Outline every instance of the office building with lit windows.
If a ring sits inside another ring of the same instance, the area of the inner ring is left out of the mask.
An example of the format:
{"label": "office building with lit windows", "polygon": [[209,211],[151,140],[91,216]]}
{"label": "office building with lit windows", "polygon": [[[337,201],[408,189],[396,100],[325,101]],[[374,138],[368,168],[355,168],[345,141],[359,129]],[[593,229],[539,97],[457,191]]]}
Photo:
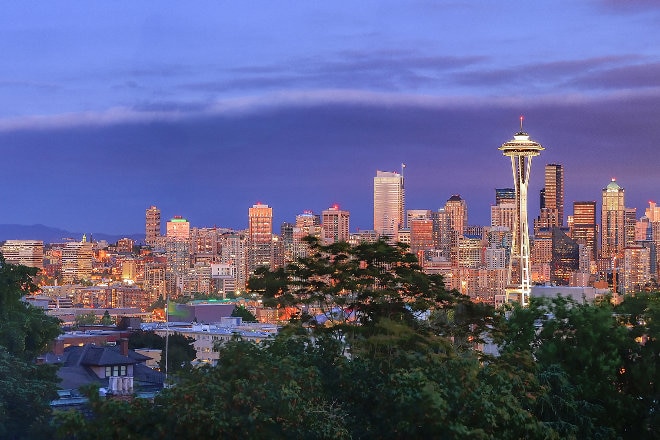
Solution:
{"label": "office building with lit windows", "polygon": [[272,208],[267,205],[258,203],[249,208],[248,217],[249,222],[248,231],[247,273],[251,274],[258,266],[273,267],[273,260],[274,256],[272,224],[273,218]]}
{"label": "office building with lit windows", "polygon": [[391,172],[377,171],[374,181],[374,202],[373,206],[374,222],[374,229],[380,237],[390,240],[396,240],[400,229],[404,227],[404,214],[405,198],[404,179],[403,175],[396,172]]}
{"label": "office building with lit windows", "polygon": [[598,234],[597,236],[598,226],[596,220],[596,201],[577,201],[573,203],[573,209],[572,224],[570,230],[571,237],[578,243],[583,245],[589,249],[589,254],[593,262],[597,261],[598,251]]}
{"label": "office building with lit windows", "polygon": [[321,215],[321,224],[323,241],[327,244],[344,241],[348,241],[349,237],[349,229],[350,215],[349,211],[341,210],[338,205],[334,205],[323,211]]}
{"label": "office building with lit windows", "polygon": [[625,193],[624,189],[618,185],[615,179],[612,180],[602,191],[601,231],[601,257],[605,259],[610,259],[622,256],[625,245]]}
{"label": "office building with lit windows", "polygon": [[564,224],[564,176],[563,166],[559,164],[547,164],[545,167],[545,185],[540,194],[540,214],[534,223],[534,228],[535,232],[543,228],[562,227]]}
{"label": "office building with lit windows", "polygon": [[146,210],[145,219],[145,243],[150,246],[156,246],[161,233],[161,213],[159,209],[155,206],[151,206]]}
{"label": "office building with lit windows", "polygon": [[10,264],[19,265],[43,269],[44,251],[44,245],[43,241],[37,240],[7,240],[0,248],[0,252],[4,256],[6,263]]}

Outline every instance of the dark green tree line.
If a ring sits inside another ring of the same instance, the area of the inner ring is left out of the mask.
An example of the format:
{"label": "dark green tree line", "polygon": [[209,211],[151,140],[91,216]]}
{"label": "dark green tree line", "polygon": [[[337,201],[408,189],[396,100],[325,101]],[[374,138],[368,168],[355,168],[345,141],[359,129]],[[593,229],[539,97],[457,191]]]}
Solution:
{"label": "dark green tree line", "polygon": [[0,438],[15,439],[48,437],[48,421],[51,413],[49,404],[51,400],[57,397],[56,388],[57,380],[55,367],[48,365],[36,365],[35,358],[44,352],[47,346],[60,333],[59,320],[46,315],[43,310],[33,307],[20,299],[25,295],[37,290],[31,279],[38,273],[36,269],[6,263],[0,253]]}

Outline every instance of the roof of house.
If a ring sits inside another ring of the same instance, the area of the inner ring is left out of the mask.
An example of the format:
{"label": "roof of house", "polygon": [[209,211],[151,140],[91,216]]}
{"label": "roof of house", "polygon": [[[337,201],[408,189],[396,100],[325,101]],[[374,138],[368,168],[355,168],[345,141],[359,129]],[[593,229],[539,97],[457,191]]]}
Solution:
{"label": "roof of house", "polygon": [[84,385],[95,383],[101,386],[107,386],[108,378],[99,378],[91,367],[101,367],[121,365],[133,365],[133,378],[143,384],[162,385],[164,381],[164,374],[146,367],[142,363],[150,358],[129,349],[126,357],[120,353],[120,346],[98,346],[91,344],[80,346],[71,346],[64,349],[64,353],[59,356],[49,352],[44,358],[46,363],[59,364],[58,376],[61,380],[60,389],[77,389]]}

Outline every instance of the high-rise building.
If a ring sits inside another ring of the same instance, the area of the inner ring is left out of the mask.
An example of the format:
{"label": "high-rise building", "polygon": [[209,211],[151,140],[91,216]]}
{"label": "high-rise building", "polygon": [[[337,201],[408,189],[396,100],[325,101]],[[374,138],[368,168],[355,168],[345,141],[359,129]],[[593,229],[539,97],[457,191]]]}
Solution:
{"label": "high-rise building", "polygon": [[559,164],[547,164],[545,167],[545,187],[541,190],[540,205],[540,215],[535,222],[535,233],[542,228],[562,227],[564,224],[564,177],[563,166]]}
{"label": "high-rise building", "polygon": [[496,205],[509,204],[515,204],[516,200],[515,189],[513,188],[496,188],[495,191]]}
{"label": "high-rise building", "polygon": [[381,236],[389,240],[396,240],[399,229],[403,228],[405,220],[404,217],[405,195],[403,175],[395,172],[388,172],[378,171],[374,179],[374,230]]}
{"label": "high-rise building", "polygon": [[651,279],[651,254],[650,249],[642,246],[632,245],[624,249],[622,269],[619,271],[618,282],[619,292],[624,293],[642,292]]}
{"label": "high-rise building", "polygon": [[348,241],[349,237],[349,225],[350,215],[349,211],[341,210],[338,205],[333,205],[333,206],[323,211],[322,212],[322,233],[324,243],[328,244],[343,241]]}
{"label": "high-rise building", "polygon": [[177,240],[182,241],[186,241],[190,240],[190,224],[187,219],[180,216],[174,216],[171,220],[167,222],[166,227],[166,237],[168,241]]}
{"label": "high-rise building", "polygon": [[6,263],[11,264],[20,265],[42,269],[44,268],[43,262],[44,260],[44,245],[43,241],[35,240],[7,240],[2,247],[0,245],[0,252],[4,256]]}
{"label": "high-rise building", "polygon": [[655,202],[650,201],[649,206],[644,213],[649,222],[648,230],[649,228],[649,239],[653,244],[656,251],[652,256],[651,268],[653,275],[657,275],[656,272],[658,265],[657,250],[660,249],[660,207],[657,206]]}
{"label": "high-rise building", "polygon": [[460,234],[464,234],[468,224],[468,218],[467,205],[464,199],[463,200],[459,194],[455,194],[448,199],[445,205],[445,211],[448,213],[450,221],[450,228]]}
{"label": "high-rise building", "polygon": [[232,273],[235,275],[235,288],[241,291],[245,289],[248,275],[247,274],[247,265],[248,241],[246,234],[242,232],[227,232],[220,236],[221,259],[221,263],[227,264],[234,268]]}
{"label": "high-rise building", "polygon": [[431,217],[433,224],[433,235],[435,248],[440,251],[440,255],[448,260],[450,257],[452,235],[450,225],[450,219],[448,213],[444,208],[441,208],[436,211],[431,213]]}
{"label": "high-rise building", "polygon": [[552,234],[552,249],[551,272],[550,280],[557,285],[569,285],[572,275],[579,270],[580,257],[579,250],[579,244],[568,236],[563,229],[555,226],[551,228]]}
{"label": "high-rise building", "polygon": [[67,242],[62,250],[62,279],[64,284],[69,284],[90,279],[92,273],[93,255],[93,248],[92,243],[86,241],[86,237],[84,236],[80,242]]}
{"label": "high-rise building", "polygon": [[625,246],[625,228],[624,224],[625,220],[625,193],[624,189],[618,185],[614,178],[602,191],[601,242],[601,258],[610,259],[614,257],[621,257]]}
{"label": "high-rise building", "polygon": [[248,247],[247,274],[251,273],[258,267],[262,266],[269,267],[273,267],[273,242],[272,221],[273,217],[272,208],[267,205],[258,203],[249,208]]}
{"label": "high-rise building", "polygon": [[578,243],[588,247],[591,257],[591,261],[596,262],[598,254],[597,230],[598,228],[596,220],[596,201],[577,201],[573,203],[573,222],[571,230],[571,237]]}
{"label": "high-rise building", "polygon": [[166,241],[165,246],[167,263],[165,276],[167,293],[173,297],[180,295],[183,290],[183,281],[191,266],[190,224],[187,219],[180,216],[175,216],[166,223]]}
{"label": "high-rise building", "polygon": [[410,231],[410,252],[418,256],[419,263],[424,265],[424,256],[425,252],[434,249],[434,237],[433,222],[430,218],[422,216],[418,217],[409,218],[408,223]]}
{"label": "high-rise building", "polygon": [[[539,155],[544,148],[541,144],[531,140],[529,135],[522,130],[523,117],[520,121],[520,131],[514,135],[514,139],[502,144],[499,148],[503,155],[511,158],[512,171],[516,196],[516,221],[514,225],[512,250],[509,267],[508,282],[509,286],[506,291],[505,301],[508,301],[510,296],[515,296],[523,306],[527,305],[531,288],[530,263],[530,248],[527,209],[527,196],[532,158]],[[514,280],[514,268],[518,269]]]}
{"label": "high-rise building", "polygon": [[145,220],[146,228],[145,243],[150,246],[154,246],[157,244],[157,240],[160,236],[161,232],[161,213],[159,209],[155,206],[150,206],[146,211]]}
{"label": "high-rise building", "polygon": [[637,221],[636,208],[625,208],[624,213],[624,247],[633,246],[635,245],[635,229]]}

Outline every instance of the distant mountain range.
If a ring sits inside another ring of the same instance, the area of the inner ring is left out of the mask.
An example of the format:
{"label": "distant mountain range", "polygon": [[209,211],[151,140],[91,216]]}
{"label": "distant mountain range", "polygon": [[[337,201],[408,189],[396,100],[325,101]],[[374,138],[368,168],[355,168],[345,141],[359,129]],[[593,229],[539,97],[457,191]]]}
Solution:
{"label": "distant mountain range", "polygon": [[[73,240],[78,241],[82,240],[83,232],[73,232],[40,224],[30,225],[4,224],[0,224],[0,242],[11,239],[36,240],[41,240],[45,243],[59,243]],[[97,241],[104,240],[111,244],[122,238],[130,238],[136,241],[136,243],[143,243],[145,238],[144,234],[137,234],[119,235],[100,233],[95,232],[91,233],[87,232],[87,241]]]}

